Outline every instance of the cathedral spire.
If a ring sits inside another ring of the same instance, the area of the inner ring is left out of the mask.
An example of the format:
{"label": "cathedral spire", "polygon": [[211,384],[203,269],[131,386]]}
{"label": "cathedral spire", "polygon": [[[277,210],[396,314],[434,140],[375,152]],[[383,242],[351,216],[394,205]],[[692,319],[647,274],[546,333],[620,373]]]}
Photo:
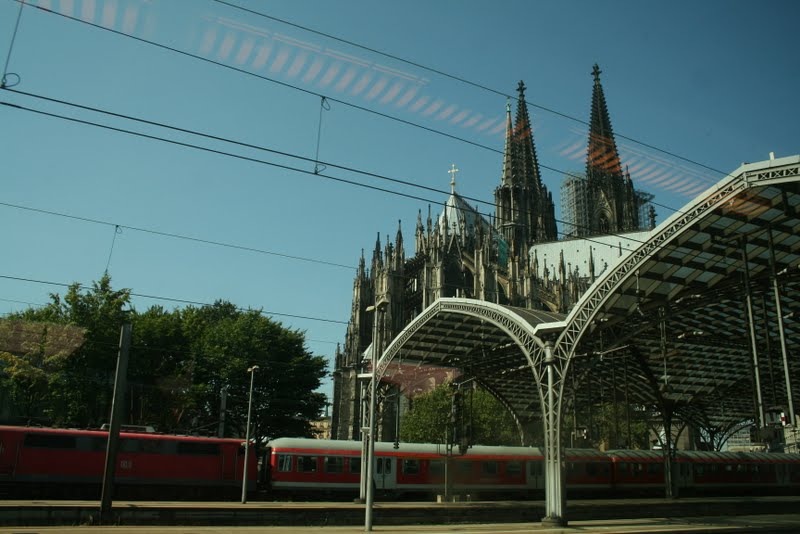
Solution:
{"label": "cathedral spire", "polygon": [[501,185],[512,185],[513,181],[512,156],[511,151],[513,148],[513,128],[511,116],[511,105],[509,101],[507,101],[506,108],[506,131],[502,173],[501,178]]}
{"label": "cathedral spire", "polygon": [[515,127],[514,126],[516,140],[515,147],[519,159],[518,164],[521,168],[515,169],[520,175],[522,182],[520,185],[539,188],[541,187],[541,180],[537,156],[533,139],[533,132],[525,98],[525,92],[526,88],[524,82],[520,81],[518,85],[519,96]]}
{"label": "cathedral spire", "polygon": [[587,178],[598,173],[614,175],[618,175],[622,173],[619,155],[617,149],[602,85],[600,81],[600,73],[602,72],[597,64],[594,64],[592,74],[594,81],[590,122],[589,142],[587,156]]}

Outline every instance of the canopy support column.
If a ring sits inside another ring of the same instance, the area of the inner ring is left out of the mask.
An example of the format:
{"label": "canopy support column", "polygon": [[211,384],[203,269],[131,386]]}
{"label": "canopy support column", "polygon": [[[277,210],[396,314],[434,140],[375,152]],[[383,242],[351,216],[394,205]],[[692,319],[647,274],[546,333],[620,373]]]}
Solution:
{"label": "canopy support column", "polygon": [[566,503],[563,471],[563,459],[560,435],[561,420],[559,407],[560,393],[556,393],[555,374],[555,366],[557,362],[553,354],[553,345],[552,341],[545,341],[545,361],[547,376],[546,393],[544,397],[545,404],[544,431],[545,490],[545,516],[542,520],[542,525],[567,526],[567,521],[564,513]]}

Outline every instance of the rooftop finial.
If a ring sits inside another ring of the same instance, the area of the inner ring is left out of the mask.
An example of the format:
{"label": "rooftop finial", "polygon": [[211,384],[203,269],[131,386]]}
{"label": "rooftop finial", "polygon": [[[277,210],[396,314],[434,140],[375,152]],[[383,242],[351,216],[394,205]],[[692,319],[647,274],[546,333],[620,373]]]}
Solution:
{"label": "rooftop finial", "polygon": [[526,89],[526,87],[523,81],[521,79],[518,84],[518,91],[520,95],[520,99],[524,99],[524,93]]}
{"label": "rooftop finial", "polygon": [[599,80],[601,72],[602,72],[599,68],[598,64],[595,63],[593,67],[592,75],[593,75],[595,83],[599,84],[600,80]]}
{"label": "rooftop finial", "polygon": [[459,169],[457,169],[454,163],[452,164],[451,165],[451,169],[447,172],[451,175],[451,179],[450,183],[451,187],[451,193],[455,193],[456,177],[457,172],[459,172]]}

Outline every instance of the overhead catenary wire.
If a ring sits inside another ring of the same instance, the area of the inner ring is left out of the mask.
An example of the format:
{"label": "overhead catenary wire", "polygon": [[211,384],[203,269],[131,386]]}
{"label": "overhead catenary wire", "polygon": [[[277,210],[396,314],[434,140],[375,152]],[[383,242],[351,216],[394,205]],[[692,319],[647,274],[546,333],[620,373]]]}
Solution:
{"label": "overhead catenary wire", "polygon": [[14,73],[9,73],[8,70],[16,38],[20,23],[23,10],[26,4],[26,0],[18,0],[20,3],[7,55],[3,66],[2,77],[0,80],[0,88],[7,88],[5,87],[16,85],[16,83],[9,85],[8,79],[8,75],[12,74],[17,77],[17,84],[18,82],[19,76]]}
{"label": "overhead catenary wire", "polygon": [[[519,99],[512,95],[480,83],[475,82],[460,76],[451,74],[439,69],[435,68],[349,40],[261,12],[224,0],[211,0],[217,3],[244,12],[264,18],[311,33],[379,55],[399,62],[404,63],[499,96],[515,100],[519,103]],[[681,160],[725,176],[728,173],[693,160],[620,133],[615,131],[616,136],[644,147]],[[528,105],[554,115],[588,126],[589,122],[531,101],[527,101]]]}
{"label": "overhead catenary wire", "polygon": [[[40,110],[13,103],[0,101],[0,105],[4,105],[14,108],[68,121],[101,128],[208,152],[262,164],[300,173],[319,177],[355,186],[395,195],[440,206],[441,201],[379,187],[322,173],[299,168],[211,148],[117,127]],[[16,90],[9,90],[10,92],[116,117],[145,124],[152,125],[197,136],[310,162],[315,164],[324,163],[325,167],[336,168],[382,180],[449,196],[447,191],[405,180],[390,177],[328,162],[324,162],[290,153],[191,130],[170,125],[73,103],[61,100]],[[463,199],[492,206],[491,202],[471,197],[464,196]],[[573,228],[583,227],[556,218],[557,223],[568,224]],[[636,242],[645,243],[641,240],[625,237]],[[488,216],[488,214],[477,212],[481,215]],[[608,234],[619,236],[616,232]],[[584,238],[591,242],[592,238]],[[565,232],[560,233],[567,237]]]}
{"label": "overhead catenary wire", "polygon": [[[186,147],[212,152],[217,154],[278,167],[289,170],[333,180],[351,185],[357,186],[397,195],[412,199],[421,200],[431,204],[440,204],[442,203],[425,198],[365,184],[303,169],[273,163],[267,161],[182,142],[142,133],[92,122],[33,109],[16,104],[0,102],[1,104],[24,110],[30,111],[52,117],[129,134],[166,142]],[[412,182],[393,179],[374,174],[370,175],[416,187],[439,192],[446,195],[446,192],[425,186],[421,186]],[[191,130],[187,130],[142,120],[144,122],[178,130],[187,133],[196,133]],[[237,144],[240,143],[223,138],[199,133],[195,134]],[[634,242],[645,243],[645,241],[628,236],[622,236],[618,234],[608,234],[618,236]],[[589,238],[582,238],[588,242],[592,242],[608,247],[608,243]],[[115,116],[135,120],[139,119],[118,114],[110,113]],[[286,153],[282,154],[303,159],[310,159]],[[35,96],[27,93],[11,90],[11,92]],[[245,145],[254,148],[263,148],[252,145]],[[104,114],[104,110],[94,110]],[[56,101],[60,103],[70,104],[63,101]],[[556,220],[563,225],[564,221]],[[353,172],[359,172],[352,168]],[[204,240],[193,239],[199,241]]]}
{"label": "overhead catenary wire", "polygon": [[[317,97],[324,101],[336,103],[371,114],[448,138],[499,154],[504,152],[493,147],[480,143],[411,121],[362,106],[308,89],[217,61],[154,41],[133,35],[37,5],[31,6],[50,14],[56,15],[101,30],[125,37],[188,57],[266,81],[310,95]],[[625,139],[710,170],[726,176],[726,172],[711,168],[701,164],[619,134],[614,134]],[[575,177],[575,175],[540,163],[539,167],[562,175]],[[532,105],[587,125],[587,122],[543,107],[531,104]],[[504,96],[509,96],[504,93],[490,90]],[[676,211],[674,208],[667,208]]]}

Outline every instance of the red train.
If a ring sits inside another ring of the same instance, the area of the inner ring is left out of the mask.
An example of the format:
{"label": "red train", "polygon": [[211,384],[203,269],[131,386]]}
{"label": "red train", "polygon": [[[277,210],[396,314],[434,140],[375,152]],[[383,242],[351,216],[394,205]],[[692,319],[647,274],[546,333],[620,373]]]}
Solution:
{"label": "red train", "polygon": [[[676,459],[676,483],[681,493],[797,493],[800,488],[800,454],[678,451]],[[357,496],[360,478],[361,442],[280,438],[268,443],[270,489],[275,492],[286,494]],[[449,465],[453,492],[483,498],[498,496],[523,498],[540,497],[544,494],[543,454],[539,448],[474,446],[465,455],[451,458]],[[616,496],[626,494],[664,494],[664,465],[661,451],[600,451],[584,449],[566,449],[566,488],[571,496]],[[390,443],[376,443],[375,489],[381,494],[397,496],[405,494],[442,494],[445,480],[444,446],[401,443],[397,449]]]}
{"label": "red train", "polygon": [[[116,471],[115,498],[178,499],[211,499],[234,498],[241,495],[244,454],[243,440],[237,439],[224,439],[166,435],[150,433],[121,432]],[[99,499],[104,467],[108,433],[104,431],[94,431],[0,426],[0,491],[9,498],[38,497]],[[255,491],[257,482],[257,462],[254,454],[248,454],[248,491]]]}

